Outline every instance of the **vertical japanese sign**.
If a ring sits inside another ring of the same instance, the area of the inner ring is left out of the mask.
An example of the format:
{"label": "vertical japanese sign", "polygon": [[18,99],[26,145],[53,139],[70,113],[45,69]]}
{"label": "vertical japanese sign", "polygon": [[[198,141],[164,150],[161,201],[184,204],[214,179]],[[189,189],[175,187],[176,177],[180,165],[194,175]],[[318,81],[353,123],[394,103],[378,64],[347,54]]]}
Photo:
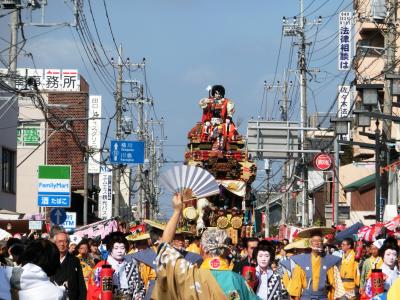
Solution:
{"label": "vertical japanese sign", "polygon": [[104,166],[103,166],[99,175],[99,185],[100,189],[99,198],[99,218],[103,219],[107,219],[111,218],[112,214],[112,172],[108,167]]}
{"label": "vertical japanese sign", "polygon": [[89,96],[89,110],[88,115],[89,119],[88,124],[88,146],[90,147],[91,151],[88,162],[88,173],[93,174],[100,173],[100,167],[101,155],[100,151],[101,145],[101,119],[93,119],[96,118],[101,118],[101,106],[102,100],[101,96]]}
{"label": "vertical japanese sign", "polygon": [[338,118],[344,118],[348,117],[348,114],[350,110],[351,102],[351,91],[350,86],[344,85],[345,86],[340,85],[338,88],[338,112],[337,114]]}
{"label": "vertical japanese sign", "polygon": [[352,16],[351,12],[342,11],[339,15],[339,32],[338,39],[339,37],[338,60],[338,70],[349,70],[351,67],[351,30]]}

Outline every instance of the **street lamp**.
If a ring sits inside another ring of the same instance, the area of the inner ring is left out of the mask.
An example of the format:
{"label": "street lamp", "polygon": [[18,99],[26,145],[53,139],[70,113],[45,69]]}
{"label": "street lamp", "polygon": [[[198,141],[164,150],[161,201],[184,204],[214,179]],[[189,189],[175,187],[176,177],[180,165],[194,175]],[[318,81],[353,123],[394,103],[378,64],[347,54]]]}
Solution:
{"label": "street lamp", "polygon": [[378,103],[378,90],[375,88],[364,88],[362,94],[362,101],[363,105],[370,106],[376,106]]}
{"label": "street lamp", "polygon": [[335,157],[334,172],[333,185],[334,183],[334,198],[332,206],[332,214],[333,214],[332,218],[333,224],[337,225],[339,221],[338,217],[339,213],[339,174],[340,160],[339,153],[340,149],[339,140],[341,135],[347,135],[348,133],[349,123],[352,122],[352,118],[331,118],[330,121],[334,124],[335,132],[334,153]]}
{"label": "street lamp", "polygon": [[347,135],[348,133],[348,125],[352,120],[352,118],[332,118],[330,119],[331,123],[334,123],[335,134],[338,136],[339,135]]}
{"label": "street lamp", "polygon": [[[358,114],[357,115],[357,125],[360,127],[370,127],[371,123],[371,119],[369,115],[364,113],[360,113]],[[369,111],[364,111],[367,112]]]}

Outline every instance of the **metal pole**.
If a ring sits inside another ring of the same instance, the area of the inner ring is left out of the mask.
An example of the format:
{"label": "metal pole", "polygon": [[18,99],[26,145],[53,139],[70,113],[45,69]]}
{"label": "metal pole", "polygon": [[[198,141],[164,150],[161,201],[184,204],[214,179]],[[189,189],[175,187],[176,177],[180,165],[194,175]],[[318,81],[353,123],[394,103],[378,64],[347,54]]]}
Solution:
{"label": "metal pole", "polygon": [[334,181],[333,179],[334,185],[334,200],[332,214],[333,212],[332,220],[335,225],[338,225],[339,199],[339,171],[340,165],[339,152],[340,148],[339,141],[339,136],[336,136],[334,144],[334,153],[335,157],[334,172]]}
{"label": "metal pole", "polygon": [[[304,28],[304,23],[303,4],[303,0],[300,0],[300,11],[301,9],[300,18],[300,47],[299,58],[300,80],[300,99],[301,121],[301,127],[307,127],[307,101],[306,88],[307,90],[306,81],[306,48]],[[302,226],[304,227],[308,225],[308,218],[307,187],[307,182],[306,178],[307,176],[306,171],[307,166],[305,165],[306,161],[305,153],[303,151],[301,155],[302,167],[301,176],[301,180],[303,184],[302,195]],[[301,129],[301,142],[301,151],[305,150],[305,131]]]}
{"label": "metal pole", "polygon": [[[11,40],[10,42],[11,44],[9,52],[9,69],[12,75],[15,75],[17,70],[17,49],[18,39],[19,17],[19,10],[14,10],[11,14],[11,22],[10,26],[11,30]],[[15,79],[10,82],[12,87],[16,87]]]}
{"label": "metal pole", "polygon": [[377,223],[378,222],[382,222],[381,200],[381,196],[380,191],[381,187],[380,168],[380,149],[381,145],[379,125],[379,120],[377,119],[375,125],[376,123],[375,136],[375,190],[376,188],[375,194],[376,216]]}
{"label": "metal pole", "polygon": [[[116,84],[116,139],[119,140],[121,139],[121,129],[122,107],[122,89],[123,73],[122,50],[122,45],[119,46],[118,61],[117,67],[118,71],[118,76]],[[120,168],[119,164],[114,170],[113,182],[114,182],[113,186],[114,194],[114,216],[120,216],[120,179],[121,175]]]}
{"label": "metal pole", "polygon": [[270,171],[268,168],[266,171],[266,178],[265,195],[266,199],[265,216],[265,236],[266,238],[269,237],[269,233],[270,215],[269,198],[270,198],[269,187],[269,179]]}

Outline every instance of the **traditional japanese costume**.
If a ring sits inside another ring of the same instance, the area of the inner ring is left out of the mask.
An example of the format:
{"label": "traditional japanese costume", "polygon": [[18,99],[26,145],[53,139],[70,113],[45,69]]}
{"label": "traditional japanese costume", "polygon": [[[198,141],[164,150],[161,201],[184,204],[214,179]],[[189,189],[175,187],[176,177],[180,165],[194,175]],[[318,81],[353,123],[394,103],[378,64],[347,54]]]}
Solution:
{"label": "traditional japanese costume", "polygon": [[228,261],[219,257],[209,258],[204,260],[200,268],[195,264],[191,263],[184,258],[182,254],[167,243],[164,243],[159,246],[158,253],[156,260],[157,278],[154,290],[151,299],[173,300],[178,299],[220,300],[227,299],[239,299],[244,300],[259,299],[248,286],[240,275],[230,271]]}
{"label": "traditional japanese costume", "polygon": [[93,269],[92,274],[88,282],[87,299],[100,299],[101,291],[101,279],[100,277],[102,266],[109,263],[114,271],[113,278],[113,295],[126,299],[143,299],[145,292],[144,285],[141,279],[137,262],[135,260],[129,261],[124,260],[122,263],[117,262],[112,256],[108,256],[107,261],[99,261]]}
{"label": "traditional japanese costume", "polygon": [[336,268],[341,259],[338,257],[330,255],[322,256],[310,254],[303,254],[290,257],[296,263],[288,289],[289,294],[294,297],[298,297],[302,300],[320,299],[321,300],[334,299],[339,298],[345,294],[345,290],[341,281],[339,270]]}

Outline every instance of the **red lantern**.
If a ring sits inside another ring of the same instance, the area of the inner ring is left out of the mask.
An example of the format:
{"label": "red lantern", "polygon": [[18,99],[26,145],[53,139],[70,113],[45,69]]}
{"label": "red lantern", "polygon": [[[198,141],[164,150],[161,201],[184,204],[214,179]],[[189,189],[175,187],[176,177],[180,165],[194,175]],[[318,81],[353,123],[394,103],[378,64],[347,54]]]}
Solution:
{"label": "red lantern", "polygon": [[104,300],[112,300],[113,294],[113,275],[114,271],[111,266],[112,265],[104,264],[102,267],[100,274],[101,282],[101,299]]}
{"label": "red lantern", "polygon": [[373,269],[371,273],[371,286],[372,296],[375,296],[384,292],[384,283],[383,274],[381,269]]}

